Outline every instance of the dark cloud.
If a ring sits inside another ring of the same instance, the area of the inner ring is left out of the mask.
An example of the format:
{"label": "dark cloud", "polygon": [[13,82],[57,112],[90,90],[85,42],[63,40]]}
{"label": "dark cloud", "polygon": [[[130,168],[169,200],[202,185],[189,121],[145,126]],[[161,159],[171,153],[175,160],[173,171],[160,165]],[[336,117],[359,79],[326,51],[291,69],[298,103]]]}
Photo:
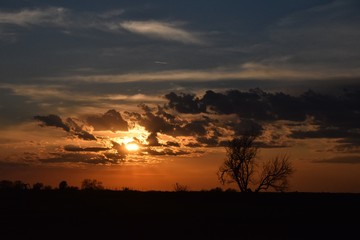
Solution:
{"label": "dark cloud", "polygon": [[91,153],[53,153],[54,156],[49,158],[43,159],[39,159],[40,162],[45,163],[77,163],[96,164],[120,164],[124,158],[120,155],[99,154]]}
{"label": "dark cloud", "polygon": [[[310,117],[313,119],[313,124],[319,126],[318,130],[314,131],[301,131],[297,130],[292,132],[288,137],[301,139],[310,138],[343,138],[345,143],[352,144],[359,144],[353,139],[358,139],[360,135],[358,131],[360,119],[360,91],[356,89],[350,90],[345,90],[339,94],[334,95],[320,93],[310,90],[298,95],[294,96],[280,92],[266,92],[258,88],[247,91],[231,90],[224,92],[216,92],[209,90],[200,98],[193,95],[171,93],[165,96],[168,100],[166,107],[173,109],[181,113],[190,113],[197,114],[205,112],[218,115],[236,114],[239,120],[225,123],[228,128],[234,131],[235,135],[240,135],[250,131],[257,135],[261,135],[263,131],[262,123],[271,123],[279,120],[283,120],[297,122],[303,122]],[[215,145],[214,139],[205,137],[206,129],[206,123],[192,122],[187,126],[194,126],[187,130],[196,129],[196,134],[205,136],[197,139],[202,143]]]}
{"label": "dark cloud", "polygon": [[174,109],[182,113],[190,113],[194,114],[204,112],[206,111],[205,105],[196,97],[192,94],[187,94],[183,93],[179,95],[176,94],[172,92],[170,93],[165,95],[165,98],[169,100],[169,107]]}
{"label": "dark cloud", "polygon": [[[167,107],[174,109],[181,113],[198,113],[207,111],[217,114],[236,114],[242,119],[252,119],[256,121],[270,121],[279,120],[304,121],[307,116],[314,116],[317,120],[340,125],[340,124],[354,127],[357,122],[360,118],[359,108],[360,108],[360,91],[346,91],[340,96],[327,95],[314,92],[310,90],[298,96],[292,96],[282,92],[270,93],[257,88],[251,89],[247,92],[236,90],[230,90],[223,93],[217,93],[208,89],[202,98],[194,98],[184,100],[183,94],[179,95],[171,93],[172,98],[167,98],[168,102]],[[181,103],[181,99],[185,101],[185,105],[189,108],[195,108],[191,110],[175,107]],[[205,106],[202,111],[198,111],[197,105]]]}
{"label": "dark cloud", "polygon": [[169,133],[173,132],[176,125],[175,123],[169,121],[168,118],[170,117],[164,117],[164,111],[155,113],[152,112],[155,110],[146,105],[140,105],[140,106],[145,113],[143,115],[140,120],[140,124],[146,128],[149,132],[154,133],[159,133],[157,132],[164,133]]}
{"label": "dark cloud", "polygon": [[21,168],[25,168],[30,167],[30,164],[29,164],[25,162],[18,162],[4,161],[0,161],[0,173],[2,169],[3,170],[10,168],[14,168],[16,169]]}
{"label": "dark cloud", "polygon": [[47,116],[34,116],[34,119],[42,122],[42,126],[52,126],[60,128],[66,131],[66,132],[70,132],[70,127],[64,123],[60,117],[56,115],[52,114],[51,114]]}
{"label": "dark cloud", "polygon": [[263,130],[263,127],[258,123],[253,120],[249,119],[241,119],[240,122],[230,122],[226,124],[229,127],[233,130],[235,135],[237,136],[247,134],[253,134],[257,136],[261,135]]}
{"label": "dark cloud", "polygon": [[156,131],[155,133],[150,133],[148,137],[147,138],[148,146],[160,146],[157,136],[157,135]]}
{"label": "dark cloud", "polygon": [[355,155],[357,156],[340,156],[327,159],[314,160],[313,162],[316,163],[326,163],[343,164],[360,164],[360,155]]}
{"label": "dark cloud", "polygon": [[277,143],[279,142],[274,141],[268,142],[268,143],[256,141],[254,145],[258,147],[259,148],[286,148],[290,146],[291,145],[282,144]]}
{"label": "dark cloud", "polygon": [[72,145],[68,145],[64,146],[64,148],[65,151],[74,152],[100,152],[110,150],[110,148],[98,147],[88,147],[84,148]]}
{"label": "dark cloud", "polygon": [[205,120],[195,120],[193,121],[192,121],[183,126],[184,127],[177,128],[177,133],[178,131],[179,135],[186,135],[184,136],[190,135],[194,135],[203,136],[207,134],[207,132],[206,128],[209,124],[209,122]]}
{"label": "dark cloud", "polygon": [[314,138],[347,138],[360,137],[360,133],[351,132],[349,128],[349,130],[342,129],[337,127],[330,128],[325,126],[320,126],[319,129],[312,131],[293,131],[289,136],[293,138],[301,139]]}
{"label": "dark cloud", "polygon": [[165,148],[160,151],[161,150],[157,150],[149,148],[146,150],[147,154],[155,156],[163,156],[167,155],[170,156],[174,156],[187,155],[191,153],[183,150],[174,151],[176,150],[174,150],[169,148]]}
{"label": "dark cloud", "polygon": [[169,113],[163,108],[159,106],[155,109],[143,104],[139,106],[145,113],[140,115],[133,113],[127,113],[128,116],[133,116],[137,120],[140,125],[144,126],[146,130],[150,132],[147,141],[149,142],[149,146],[159,146],[158,133],[166,134],[173,136],[203,136],[207,134],[207,128],[213,120],[207,117],[202,117],[202,119],[192,120],[187,120],[183,119],[178,116],[173,115]]}
{"label": "dark cloud", "polygon": [[214,137],[199,137],[198,136],[197,141],[200,143],[205,145],[209,147],[215,147],[219,145],[218,138]]}
{"label": "dark cloud", "polygon": [[116,143],[118,142],[111,141],[112,145],[112,148],[117,151],[118,155],[123,156],[121,157],[125,158],[128,152],[128,150],[126,148],[125,144],[121,143],[123,144]]}
{"label": "dark cloud", "polygon": [[196,142],[191,142],[185,145],[186,147],[195,148],[201,147],[202,145]]}
{"label": "dark cloud", "polygon": [[67,118],[66,122],[63,121],[59,116],[52,114],[51,114],[47,116],[34,116],[34,119],[42,122],[41,126],[52,126],[60,128],[69,133],[76,136],[81,139],[86,140],[93,141],[91,140],[96,140],[96,137],[82,128],[84,128],[84,125],[79,127],[79,125],[76,121],[71,118]]}
{"label": "dark cloud", "polygon": [[93,126],[96,131],[102,131],[109,130],[114,132],[119,131],[127,131],[128,129],[128,123],[122,117],[120,113],[113,109],[108,111],[104,114],[100,116],[89,116],[86,120],[89,124]]}
{"label": "dark cloud", "polygon": [[268,120],[272,118],[270,110],[270,106],[266,100],[266,93],[259,89],[252,89],[247,92],[241,92],[237,90],[228,90],[225,94],[221,93],[216,93],[212,91],[207,91],[201,100],[207,107],[208,111],[217,113],[218,114],[237,114],[242,118],[246,118],[260,120]]}
{"label": "dark cloud", "polygon": [[178,142],[168,141],[167,140],[166,146],[172,147],[170,146],[175,147],[180,147],[180,144]]}
{"label": "dark cloud", "polygon": [[85,140],[96,140],[96,137],[85,130],[83,129],[84,127],[84,125],[80,126],[72,119],[71,118],[67,118],[66,123],[67,121],[68,127],[69,125],[71,129],[74,135],[75,135],[79,138]]}

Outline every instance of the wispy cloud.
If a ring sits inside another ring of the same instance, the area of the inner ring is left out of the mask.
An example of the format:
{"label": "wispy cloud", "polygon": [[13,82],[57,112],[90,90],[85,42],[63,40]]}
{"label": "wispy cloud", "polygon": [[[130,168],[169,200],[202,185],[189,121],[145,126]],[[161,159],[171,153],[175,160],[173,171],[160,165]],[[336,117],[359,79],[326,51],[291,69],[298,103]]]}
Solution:
{"label": "wispy cloud", "polygon": [[188,69],[137,73],[119,74],[97,75],[74,75],[66,77],[54,77],[53,80],[65,80],[74,81],[118,83],[142,81],[167,81],[171,80],[176,81],[188,80],[195,81],[232,80],[233,79],[239,80],[243,79],[284,80],[318,80],[340,78],[352,78],[360,76],[359,69],[346,70],[336,69],[329,70],[329,69],[316,68],[310,69],[302,68],[298,68],[291,66],[272,64],[266,64],[250,62],[237,67],[227,68],[226,67],[201,70],[186,70]]}
{"label": "wispy cloud", "polygon": [[157,21],[127,21],[123,19],[119,19],[123,14],[125,10],[118,9],[107,11],[94,15],[87,13],[78,13],[75,15],[71,10],[60,7],[50,7],[46,8],[24,9],[14,12],[10,12],[0,11],[0,25],[15,25],[23,27],[48,25],[58,27],[60,26],[72,29],[95,29],[108,32],[117,33],[123,33],[125,30],[129,32],[138,34],[152,38],[178,42],[186,44],[204,44],[205,42],[200,38],[200,34],[183,29],[178,23]]}
{"label": "wispy cloud", "polygon": [[359,155],[355,155],[353,156],[340,156],[327,159],[315,160],[312,162],[317,163],[326,163],[343,164],[360,164],[360,157]]}
{"label": "wispy cloud", "polygon": [[188,44],[204,44],[204,41],[197,36],[197,34],[188,31],[181,28],[176,24],[172,23],[156,21],[125,21],[121,23],[120,22],[120,26],[126,30],[131,32],[153,38],[162,39],[172,41],[180,42]]}
{"label": "wispy cloud", "polygon": [[0,24],[12,24],[22,26],[36,25],[41,24],[48,23],[52,24],[61,25],[64,23],[63,19],[66,12],[66,9],[59,7],[49,7],[51,8],[37,9],[24,9],[20,11],[16,12],[0,12]]}

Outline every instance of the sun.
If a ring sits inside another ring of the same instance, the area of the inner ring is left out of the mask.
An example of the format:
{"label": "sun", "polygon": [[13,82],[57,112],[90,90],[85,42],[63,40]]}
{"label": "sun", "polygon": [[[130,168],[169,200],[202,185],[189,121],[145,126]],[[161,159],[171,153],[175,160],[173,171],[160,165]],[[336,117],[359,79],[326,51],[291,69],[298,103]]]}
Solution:
{"label": "sun", "polygon": [[125,146],[128,151],[135,151],[139,150],[139,145],[133,142],[129,143],[128,142]]}

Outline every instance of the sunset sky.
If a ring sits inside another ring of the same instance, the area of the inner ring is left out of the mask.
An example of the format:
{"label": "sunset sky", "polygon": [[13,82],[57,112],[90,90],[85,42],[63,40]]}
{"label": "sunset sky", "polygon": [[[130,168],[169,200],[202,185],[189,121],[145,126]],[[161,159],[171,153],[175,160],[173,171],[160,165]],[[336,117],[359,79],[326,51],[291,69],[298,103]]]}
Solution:
{"label": "sunset sky", "polygon": [[277,0],[242,0],[150,1],[136,0],[112,1],[66,0],[60,1],[12,0],[0,0],[0,179],[19,180],[32,184],[39,181],[57,188],[60,181],[66,180],[69,185],[79,186],[84,178],[98,179],[108,188],[119,189],[126,187],[141,190],[172,190],[176,181],[192,190],[235,187],[230,185],[221,186],[215,173],[225,158],[225,142],[253,128],[258,136],[259,164],[280,154],[288,154],[296,171],[290,179],[290,191],[347,192],[360,192],[360,0],[305,0],[299,1]]}

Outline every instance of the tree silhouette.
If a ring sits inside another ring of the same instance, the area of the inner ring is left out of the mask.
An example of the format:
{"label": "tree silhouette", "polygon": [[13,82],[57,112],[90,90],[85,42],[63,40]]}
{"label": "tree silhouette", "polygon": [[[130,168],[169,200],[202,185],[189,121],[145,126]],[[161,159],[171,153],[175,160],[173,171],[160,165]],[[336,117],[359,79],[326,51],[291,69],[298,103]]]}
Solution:
{"label": "tree silhouette", "polygon": [[67,182],[64,180],[60,182],[59,185],[59,190],[65,190],[69,187]]}
{"label": "tree silhouette", "polygon": [[1,180],[0,183],[0,190],[10,190],[14,188],[14,185],[12,181],[8,180]]}
{"label": "tree silhouette", "polygon": [[104,188],[102,184],[103,183],[95,179],[85,179],[82,181],[81,188],[83,190],[103,190]]}
{"label": "tree silhouette", "polygon": [[16,190],[28,190],[30,187],[30,185],[21,181],[22,180],[16,180],[15,182],[14,180],[13,187]]}
{"label": "tree silhouette", "polygon": [[188,191],[188,187],[186,185],[182,185],[178,183],[175,183],[173,186],[175,192],[184,192]]}
{"label": "tree silhouette", "polygon": [[[253,191],[257,192],[262,191],[266,191],[272,189],[276,191],[285,191],[288,187],[288,178],[294,171],[288,156],[278,156],[262,165],[261,172],[256,171],[258,166],[256,163],[256,157],[258,150],[258,148],[255,143],[257,136],[254,134],[245,134],[240,137],[232,139],[225,148],[226,148],[226,159],[220,167],[218,171],[218,178],[222,184],[231,183],[235,182],[241,192],[246,192]],[[249,187],[253,185],[253,190]]]}
{"label": "tree silhouette", "polygon": [[44,184],[40,182],[36,182],[38,183],[33,184],[32,189],[34,190],[38,190],[36,191],[40,190],[43,190],[44,188]]}

